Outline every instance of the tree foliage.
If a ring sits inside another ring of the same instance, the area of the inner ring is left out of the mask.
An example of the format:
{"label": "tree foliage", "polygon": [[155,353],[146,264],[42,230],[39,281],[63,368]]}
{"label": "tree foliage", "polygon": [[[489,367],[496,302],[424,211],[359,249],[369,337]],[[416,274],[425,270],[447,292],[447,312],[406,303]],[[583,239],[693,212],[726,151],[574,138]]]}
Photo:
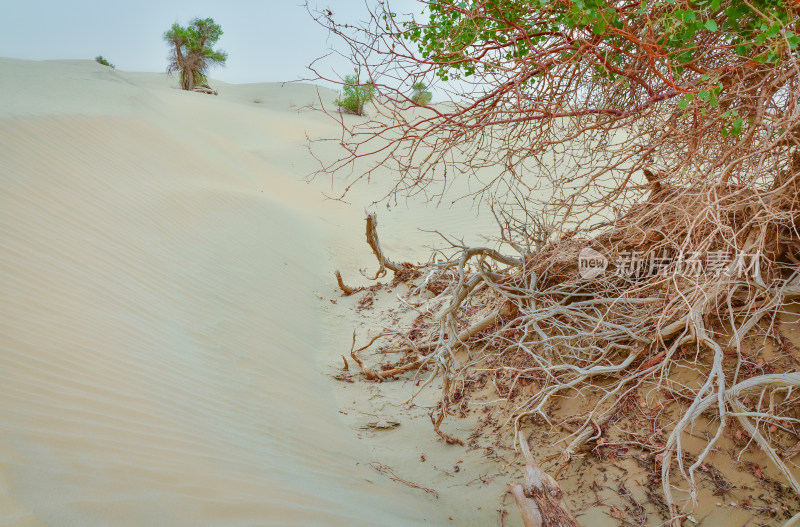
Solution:
{"label": "tree foliage", "polygon": [[369,82],[365,83],[361,83],[358,75],[354,74],[345,76],[341,97],[335,101],[338,107],[356,115],[363,116],[365,113],[365,105],[373,100],[376,90],[373,84]]}
{"label": "tree foliage", "polygon": [[[362,64],[370,64],[369,73],[389,110],[403,108],[402,81],[437,78],[450,82],[455,108],[432,119],[404,122],[405,142],[421,145],[436,142],[439,155],[398,159],[399,151],[418,152],[413,147],[390,152],[384,162],[393,163],[422,188],[438,182],[449,146],[470,149],[469,165],[456,163],[458,171],[472,172],[476,162],[507,166],[503,184],[518,182],[521,173],[548,170],[531,159],[556,150],[549,137],[563,128],[580,131],[568,138],[594,145],[608,143],[620,131],[631,138],[622,150],[592,148],[585,156],[571,156],[561,166],[571,175],[591,165],[595,173],[627,180],[614,191],[621,199],[636,173],[647,165],[675,175],[735,177],[742,181],[764,175],[766,162],[774,174],[787,166],[788,136],[797,102],[798,8],[777,0],[739,1],[705,0],[611,2],[584,0],[558,2],[530,0],[485,0],[478,2],[443,0],[425,4],[428,21],[402,20],[388,8],[374,12],[368,25],[337,24],[331,16],[321,14],[318,20],[342,38]],[[361,134],[360,154],[369,151],[371,142]],[[506,136],[527,137],[519,141],[502,141]],[[491,143],[483,140],[488,135],[498,140]]]}
{"label": "tree foliage", "polygon": [[[589,0],[566,2],[495,0],[483,2],[458,2],[447,0],[430,3],[428,24],[405,22],[400,37],[419,46],[422,58],[435,64],[434,74],[443,79],[472,77],[497,72],[492,78],[504,81],[489,95],[494,101],[509,94],[506,88],[512,82],[521,92],[518,97],[537,104],[520,107],[517,118],[523,121],[592,115],[600,116],[605,128],[632,119],[648,119],[651,111],[675,110],[674,119],[684,122],[698,112],[704,122],[702,126],[680,124],[678,132],[691,131],[694,142],[754,134],[760,131],[765,111],[780,111],[793,102],[791,81],[795,80],[799,37],[798,7],[778,0],[756,0],[752,2],[694,1],[646,1],[623,3]],[[770,126],[773,140],[786,129]],[[687,147],[686,134],[681,134],[676,141]],[[756,97],[753,88],[765,86],[765,92]],[[718,169],[722,163],[703,164],[710,169]]]}
{"label": "tree foliage", "polygon": [[186,28],[175,22],[170,29],[164,33],[163,38],[170,47],[170,52],[168,69],[169,73],[179,72],[181,76],[181,89],[186,90],[193,90],[195,86],[207,83],[206,73],[211,66],[224,66],[227,59],[227,52],[213,48],[223,33],[220,26],[211,18],[194,18]]}

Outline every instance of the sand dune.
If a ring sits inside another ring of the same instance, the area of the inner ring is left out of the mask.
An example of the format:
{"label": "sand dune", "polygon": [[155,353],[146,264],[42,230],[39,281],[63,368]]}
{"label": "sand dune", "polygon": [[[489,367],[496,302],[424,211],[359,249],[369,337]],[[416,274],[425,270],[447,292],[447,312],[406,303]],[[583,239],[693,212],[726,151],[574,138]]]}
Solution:
{"label": "sand dune", "polygon": [[[350,429],[342,422],[323,365],[341,353],[331,347],[317,292],[331,289],[330,271],[335,264],[362,264],[370,255],[354,256],[353,246],[362,244],[361,209],[322,200],[318,189],[298,182],[310,168],[300,149],[307,129],[322,135],[330,126],[312,114],[294,109],[315,100],[316,88],[299,85],[221,85],[219,98],[174,90],[165,75],[116,72],[87,61],[33,62],[0,59],[0,348],[0,525],[47,525],[403,525],[447,523],[448,512],[417,492],[382,479],[363,465],[364,456]],[[386,244],[397,251],[419,244],[397,235]],[[395,234],[418,225],[389,221]]]}

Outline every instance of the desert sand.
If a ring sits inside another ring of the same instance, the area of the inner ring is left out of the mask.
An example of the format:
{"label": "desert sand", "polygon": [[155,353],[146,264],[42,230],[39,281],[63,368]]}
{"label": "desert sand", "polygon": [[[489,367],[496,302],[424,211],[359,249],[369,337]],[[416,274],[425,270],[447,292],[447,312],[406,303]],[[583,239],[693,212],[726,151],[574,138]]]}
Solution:
{"label": "desert sand", "polygon": [[[338,268],[351,286],[367,286],[377,263],[364,239],[364,211],[378,211],[382,249],[398,261],[426,260],[442,238],[424,228],[464,237],[466,244],[483,243],[477,233],[496,233],[493,217],[467,200],[435,206],[419,198],[374,205],[398,176],[380,169],[372,180],[355,186],[342,202],[325,198],[342,193],[341,177],[308,179],[318,166],[306,147],[309,138],[337,137],[339,126],[309,105],[333,105],[334,91],[302,83],[234,85],[212,81],[220,96],[183,92],[167,74],[119,72],[90,61],[27,61],[0,58],[0,475],[0,526],[36,526],[493,525],[521,526],[505,483],[520,478],[521,462],[513,446],[471,440],[469,448],[447,446],[436,436],[423,406],[436,402],[437,386],[416,398],[416,408],[405,403],[415,390],[414,380],[398,383],[345,382],[357,377],[354,363],[342,370],[355,328],[361,345],[403,315],[397,310],[402,287],[385,286],[373,299],[366,294],[342,297],[332,273]],[[630,506],[617,490],[617,481],[625,478],[640,500],[646,474],[631,459],[606,471],[579,464],[563,473],[562,487],[572,496],[583,525],[619,525],[612,513]],[[734,503],[764,488],[722,453],[714,460],[739,488],[723,499],[705,487],[695,516],[702,525],[746,524],[754,515]],[[467,439],[475,418],[448,420],[447,432]],[[539,458],[559,452],[550,438],[536,436]],[[316,145],[317,155],[336,156],[336,142]],[[646,524],[659,525],[659,517],[651,511]],[[796,325],[789,336],[800,338]]]}
{"label": "desert sand", "polygon": [[[499,492],[445,493],[438,500],[380,475],[367,463],[381,461],[340,412],[341,392],[329,375],[332,363],[348,350],[353,323],[330,301],[337,297],[332,269],[346,269],[357,282],[357,269],[374,264],[363,238],[363,214],[374,194],[367,184],[347,204],[324,199],[331,181],[302,182],[316,166],[305,150],[306,136],[336,135],[335,125],[304,106],[319,100],[333,101],[334,92],[302,84],[229,85],[214,81],[219,97],[180,91],[166,74],[125,73],[87,61],[32,62],[0,58],[0,435],[0,524],[5,526],[278,525],[477,525],[495,517]],[[417,232],[436,214],[438,229],[478,233],[488,219],[475,220],[468,204],[435,212],[414,203],[380,211],[387,252],[424,258],[423,242],[434,236]],[[445,452],[429,431],[422,443]],[[403,442],[386,447],[399,459]]]}

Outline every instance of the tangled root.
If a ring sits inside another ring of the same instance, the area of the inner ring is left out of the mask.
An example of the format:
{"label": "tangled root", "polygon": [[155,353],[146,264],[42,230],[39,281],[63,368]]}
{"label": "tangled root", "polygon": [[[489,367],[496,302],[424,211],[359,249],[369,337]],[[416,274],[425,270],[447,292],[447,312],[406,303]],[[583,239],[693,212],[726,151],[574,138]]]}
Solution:
{"label": "tangled root", "polygon": [[[394,264],[383,255],[378,242],[374,214],[368,218],[367,238],[380,263],[379,276],[387,268],[416,278],[408,298],[419,306],[429,324],[406,331],[401,343],[389,348],[403,358],[383,371],[369,370],[356,355],[389,334],[379,336],[352,355],[368,379],[381,381],[424,368],[443,383],[440,401],[431,416],[436,432],[448,443],[461,442],[439,429],[452,406],[469,391],[478,372],[511,381],[495,384],[499,396],[513,403],[510,419],[516,435],[524,424],[534,418],[564,430],[565,460],[600,439],[608,422],[619,412],[620,402],[634,392],[645,390],[660,394],[660,409],[676,399],[684,402],[656,418],[667,437],[646,446],[660,465],[662,490],[674,526],[691,511],[698,495],[697,474],[729,425],[736,421],[777,467],[796,494],[800,494],[800,485],[778,453],[776,435],[765,430],[773,426],[793,433],[800,417],[793,393],[800,385],[800,374],[792,367],[764,375],[750,369],[742,347],[744,339],[761,331],[783,344],[777,323],[782,307],[800,296],[800,164],[794,173],[777,178],[771,189],[701,186],[675,189],[651,173],[647,175],[652,187],[649,199],[592,232],[556,236],[545,231],[532,250],[503,234],[499,247],[515,247],[519,253],[512,257],[492,248],[467,247],[451,241],[453,258],[417,266]],[[661,260],[658,268],[632,269],[622,260],[611,261],[603,273],[589,279],[581,278],[580,257],[588,247],[602,255],[643,255]],[[555,398],[577,392],[592,402],[587,412],[558,423],[551,421]],[[712,432],[704,449],[689,463],[682,443],[683,435],[704,415]],[[676,379],[683,364],[703,373],[700,383],[681,385]],[[535,388],[521,398],[511,396],[526,381]],[[691,265],[703,273],[688,273],[686,255],[698,255]],[[673,494],[677,488],[690,496],[679,506]],[[720,265],[711,255],[732,255]],[[676,468],[681,478],[677,483],[672,473]],[[744,254],[757,262],[742,262]]]}

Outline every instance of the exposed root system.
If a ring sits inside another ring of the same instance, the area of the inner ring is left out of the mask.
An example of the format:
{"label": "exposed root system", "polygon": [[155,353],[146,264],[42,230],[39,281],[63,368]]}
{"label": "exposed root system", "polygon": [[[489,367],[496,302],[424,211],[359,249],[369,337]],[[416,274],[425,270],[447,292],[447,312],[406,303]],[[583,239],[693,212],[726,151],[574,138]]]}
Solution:
{"label": "exposed root system", "polygon": [[[430,415],[436,431],[447,443],[463,442],[441,430],[442,423],[477,387],[489,385],[509,409],[509,424],[516,433],[533,421],[561,430],[564,461],[588,449],[599,455],[613,455],[603,447],[610,425],[637,411],[647,434],[631,436],[625,449],[635,448],[660,471],[660,485],[668,515],[676,526],[691,512],[698,495],[699,474],[709,474],[708,458],[726,432],[745,439],[742,449],[759,449],[777,468],[792,491],[800,495],[800,485],[781,454],[796,447],[800,423],[800,372],[779,324],[782,309],[800,295],[800,215],[800,161],[796,160],[794,173],[778,179],[770,189],[703,186],[677,189],[659,180],[648,199],[582,239],[578,235],[556,238],[544,233],[535,249],[522,248],[507,235],[510,223],[500,224],[504,234],[497,249],[468,247],[452,242],[452,258],[416,266],[394,264],[381,253],[373,216],[368,217],[367,238],[382,268],[394,269],[397,281],[408,280],[411,287],[406,301],[422,314],[409,331],[387,331],[363,346],[350,352],[368,380],[384,381],[408,372],[431,371],[422,388],[437,380],[442,384],[441,399]],[[745,340],[757,334],[776,343],[780,358],[769,365],[745,352]],[[381,341],[383,353],[398,353],[400,358],[378,371],[367,367],[358,355]],[[685,446],[686,434],[699,427],[708,439],[697,455],[689,455]],[[564,396],[585,401],[585,412],[559,417],[557,409]],[[608,260],[607,267],[580,267],[588,248]],[[621,255],[644,257],[647,265],[633,265]],[[501,253],[503,246],[519,249],[514,257]]]}

